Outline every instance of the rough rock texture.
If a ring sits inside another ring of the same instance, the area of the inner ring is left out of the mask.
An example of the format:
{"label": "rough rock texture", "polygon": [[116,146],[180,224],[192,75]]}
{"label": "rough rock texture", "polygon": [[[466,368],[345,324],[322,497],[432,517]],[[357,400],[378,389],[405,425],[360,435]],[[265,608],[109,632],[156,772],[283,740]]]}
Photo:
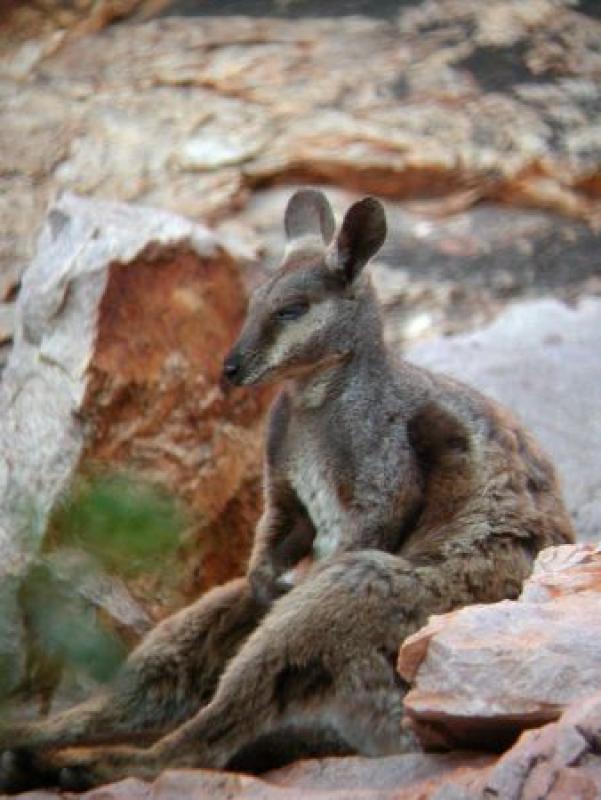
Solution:
{"label": "rough rock texture", "polygon": [[473,606],[445,615],[434,616],[428,625],[405,641],[399,653],[399,673],[413,685],[405,699],[406,711],[421,740],[426,744],[471,746],[498,749],[512,741],[521,730],[556,719],[569,704],[583,700],[601,688],[601,595],[599,591],[601,572],[601,546],[578,545],[551,549],[541,556],[533,577],[527,581],[520,600]]}
{"label": "rough rock texture", "polygon": [[74,0],[39,0],[35,3],[28,0],[0,0],[0,51],[12,49],[16,43],[20,43],[37,36],[57,33],[56,41],[61,42],[64,33],[77,36],[87,34],[101,29],[113,21],[125,18],[136,13],[142,16],[159,11],[169,0]]}
{"label": "rough rock texture", "polygon": [[[175,561],[167,561],[151,585],[135,585],[135,594],[153,617],[180,596],[181,588],[201,590],[242,570],[259,508],[257,494],[266,393],[235,390],[224,393],[219,385],[222,359],[242,320],[246,298],[235,262],[209,230],[164,212],[63,196],[50,210],[33,263],[25,274],[18,304],[15,343],[0,386],[0,560],[3,616],[0,622],[0,655],[22,659],[19,644],[20,621],[15,592],[21,576],[39,549],[49,514],[76,476],[123,469],[167,489],[183,502],[191,517],[188,545]],[[228,558],[221,563],[215,553],[228,550]],[[6,670],[17,681],[20,669]]]}
{"label": "rough rock texture", "polygon": [[123,24],[86,37],[58,38],[56,33],[8,50],[0,62],[0,211],[6,232],[0,243],[1,296],[9,290],[32,251],[33,236],[49,197],[57,188],[161,206],[197,218],[216,220],[245,203],[252,188],[276,182],[322,181],[394,198],[429,198],[458,209],[485,198],[555,209],[589,219],[599,216],[601,58],[598,48],[601,23],[580,13],[565,0],[494,0],[483,9],[479,0],[451,0],[443,5],[431,2],[404,11],[397,22],[353,18],[289,21],[242,18],[162,19],[140,24]]}
{"label": "rough rock texture", "polygon": [[[341,800],[348,798],[359,800],[428,800],[439,787],[451,779],[456,787],[470,784],[492,761],[491,756],[466,754],[440,755],[411,754],[377,759],[354,758],[356,757],[302,761],[288,768],[265,774],[260,778],[226,772],[199,770],[171,770],[164,773],[151,785],[135,779],[130,779],[80,795],[87,800],[140,800],[151,797],[157,800],[186,800],[191,797],[219,800],[227,798],[246,800],[294,800],[301,797],[316,800]],[[52,792],[31,792],[19,796],[31,800],[44,800],[58,796]]]}
{"label": "rough rock texture", "polygon": [[491,770],[484,783],[482,795],[502,800],[539,798],[543,800],[587,800],[599,797],[601,790],[601,694],[597,693],[581,703],[576,703],[555,723],[536,731],[525,733],[514,747]]}
{"label": "rough rock texture", "polygon": [[512,409],[535,435],[551,456],[559,470],[566,500],[580,538],[584,540],[597,540],[601,533],[601,450],[597,445],[601,436],[601,299],[590,298],[573,307],[549,300],[514,305],[488,327],[478,332],[419,344],[409,352],[410,359],[422,365],[449,374],[477,387]]}
{"label": "rough rock texture", "polygon": [[557,722],[523,734],[515,745],[492,767],[459,784],[453,777],[430,796],[430,800],[596,800],[601,794],[601,694],[597,693],[581,702],[574,703]]}

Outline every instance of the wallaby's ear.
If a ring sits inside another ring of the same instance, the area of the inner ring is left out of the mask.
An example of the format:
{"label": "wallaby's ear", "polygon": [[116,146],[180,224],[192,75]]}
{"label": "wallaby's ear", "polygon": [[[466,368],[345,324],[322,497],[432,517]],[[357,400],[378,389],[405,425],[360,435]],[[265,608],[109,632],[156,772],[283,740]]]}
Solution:
{"label": "wallaby's ear", "polygon": [[289,240],[295,239],[307,235],[313,235],[321,237],[325,244],[329,244],[334,234],[335,228],[335,220],[330,204],[322,192],[311,189],[300,189],[290,198],[285,212],[284,223],[286,235]]}
{"label": "wallaby's ear", "polygon": [[386,218],[383,206],[376,198],[367,197],[352,205],[345,215],[340,232],[335,243],[335,249],[332,255],[333,268],[343,273],[347,281],[353,281],[373,255],[379,250],[385,240],[387,232]]}

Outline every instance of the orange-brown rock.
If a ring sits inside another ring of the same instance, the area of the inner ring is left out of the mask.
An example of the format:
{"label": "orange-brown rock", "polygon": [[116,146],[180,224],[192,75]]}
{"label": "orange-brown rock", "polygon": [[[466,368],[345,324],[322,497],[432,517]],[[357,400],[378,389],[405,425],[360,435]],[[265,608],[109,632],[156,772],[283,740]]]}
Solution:
{"label": "orange-brown rock", "polygon": [[502,749],[523,730],[556,719],[571,703],[583,700],[601,688],[601,595],[598,588],[601,571],[601,551],[592,544],[549,549],[540,554],[534,576],[527,582],[520,600],[473,606],[433,618],[429,624],[404,642],[399,653],[399,673],[413,685],[405,699],[406,712],[421,741],[426,745],[463,746]]}
{"label": "orange-brown rock", "polygon": [[[220,381],[222,359],[236,335],[245,310],[245,294],[235,260],[209,230],[165,212],[91,201],[65,195],[50,208],[33,263],[25,274],[17,308],[15,343],[0,385],[0,519],[0,671],[16,684],[23,666],[22,627],[18,598],[19,582],[39,552],[51,514],[79,476],[124,472],[173,494],[185,511],[188,524],[185,543],[169,555],[151,577],[129,580],[129,588],[151,617],[182,603],[182,591],[196,593],[242,572],[261,505],[259,493],[263,420],[269,392],[223,391]],[[117,623],[126,625],[144,618],[121,599],[105,606],[89,582],[83,594],[94,596],[93,604],[110,616],[119,608]],[[77,567],[73,568],[68,583],[77,582]]]}

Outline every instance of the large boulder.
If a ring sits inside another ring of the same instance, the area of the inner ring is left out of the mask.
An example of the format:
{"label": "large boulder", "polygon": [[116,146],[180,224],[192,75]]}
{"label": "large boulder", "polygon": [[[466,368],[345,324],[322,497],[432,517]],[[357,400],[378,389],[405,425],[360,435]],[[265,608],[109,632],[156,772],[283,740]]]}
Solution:
{"label": "large boulder", "polygon": [[466,746],[501,749],[514,740],[521,730],[555,720],[570,704],[582,701],[601,689],[601,596],[599,592],[601,576],[601,546],[583,545],[549,548],[540,555],[533,576],[529,579],[519,600],[472,606],[444,615],[432,617],[428,625],[403,642],[399,656],[400,675],[412,685],[404,702],[407,715],[422,742],[430,746]]}
{"label": "large boulder", "polygon": [[185,540],[167,554],[150,580],[138,577],[127,585],[140,605],[136,613],[123,601],[125,588],[108,591],[69,553],[53,562],[44,548],[45,566],[59,575],[61,587],[81,584],[81,592],[105,611],[139,633],[147,623],[182,602],[187,593],[201,591],[243,570],[260,504],[260,470],[263,415],[268,398],[266,392],[224,391],[220,384],[221,361],[235,337],[245,311],[245,294],[235,261],[208,229],[165,212],[86,200],[66,194],[49,211],[34,260],[24,276],[17,309],[15,342],[0,385],[0,567],[1,583],[0,654],[11,685],[20,682],[24,649],[18,636],[21,626],[18,590],[22,578],[39,555],[51,522],[53,544],[61,540],[54,513],[66,504],[72,486],[126,470],[128,476],[175,497],[186,520]]}

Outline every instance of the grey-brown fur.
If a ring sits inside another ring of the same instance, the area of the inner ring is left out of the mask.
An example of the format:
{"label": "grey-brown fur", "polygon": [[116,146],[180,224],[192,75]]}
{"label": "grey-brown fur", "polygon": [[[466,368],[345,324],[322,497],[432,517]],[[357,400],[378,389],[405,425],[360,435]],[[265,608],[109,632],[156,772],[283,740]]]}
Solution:
{"label": "grey-brown fur", "polygon": [[363,267],[385,240],[385,221],[381,205],[370,197],[351,207],[336,238],[331,209],[322,194],[304,189],[291,199],[284,220],[290,243],[280,270],[253,297],[244,329],[224,368],[231,380],[242,385],[276,379],[284,386],[271,411],[265,457],[265,508],[246,576],[210,592],[193,605],[161,623],[131,655],[114,684],[101,696],[54,718],[1,731],[0,785],[9,790],[59,781],[68,786],[104,782],[132,774],[153,779],[164,767],[248,765],[268,754],[284,740],[290,753],[355,751],[373,755],[401,750],[402,689],[393,667],[400,642],[434,614],[468,603],[516,597],[539,549],[574,539],[552,466],[510,414],[468,387],[397,360],[384,347],[378,307]]}

